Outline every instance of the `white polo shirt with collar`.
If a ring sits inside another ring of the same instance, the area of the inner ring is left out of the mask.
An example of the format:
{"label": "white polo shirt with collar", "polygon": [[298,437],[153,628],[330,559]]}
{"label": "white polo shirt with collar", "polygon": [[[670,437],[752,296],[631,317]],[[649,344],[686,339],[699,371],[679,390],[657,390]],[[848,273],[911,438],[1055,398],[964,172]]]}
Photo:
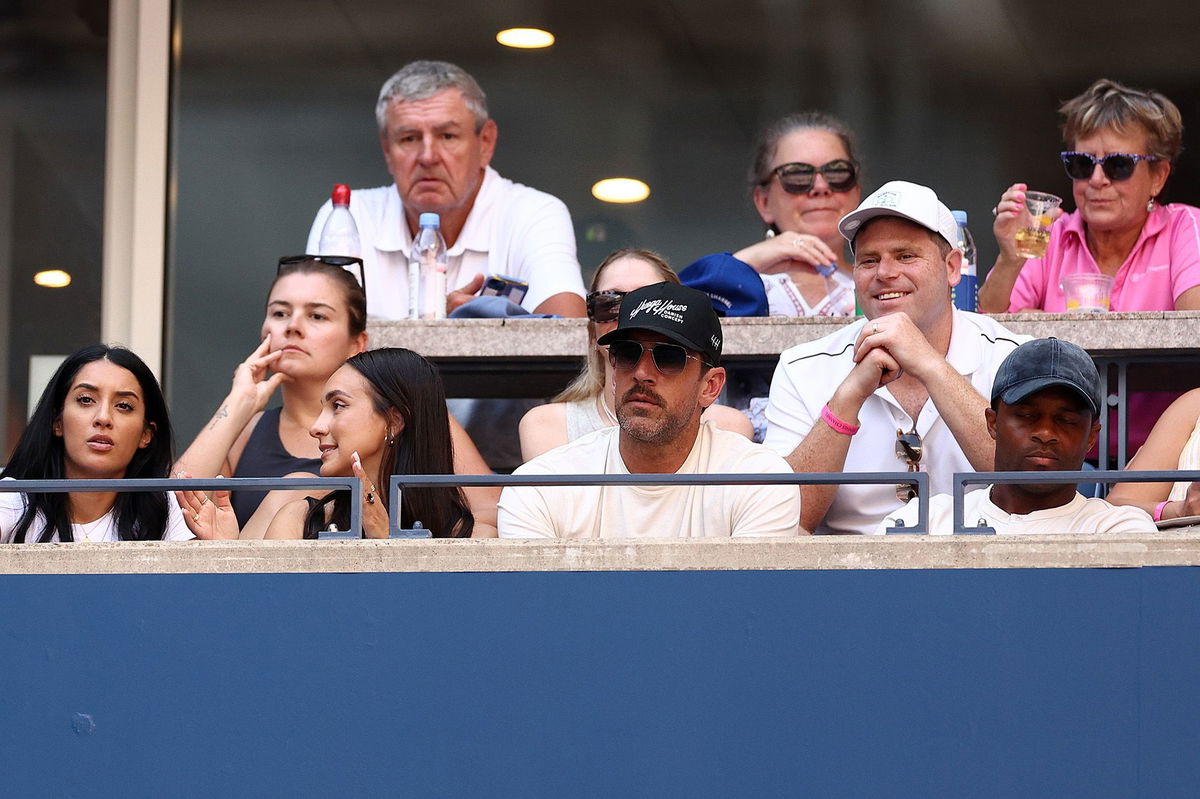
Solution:
{"label": "white polo shirt with collar", "polygon": [[[584,290],[570,215],[565,205],[553,196],[502,177],[489,166],[460,236],[448,251],[447,290],[460,287],[477,275],[501,274],[525,281],[530,285],[521,305],[531,312],[552,295],[566,292],[583,296]],[[379,319],[402,319],[408,316],[408,256],[412,241],[396,184],[386,187],[352,190],[350,208],[359,232],[367,284],[368,316]],[[307,253],[318,253],[320,234],[333,207],[328,200],[318,212],[308,236]]]}
{"label": "white polo shirt with collar", "polygon": [[[772,380],[766,415],[768,425],[764,444],[786,457],[802,442],[820,415],[822,408],[853,368],[853,346],[866,319],[860,319],[821,339],[783,351]],[[947,361],[988,399],[995,373],[1008,353],[1032,337],[1013,333],[987,316],[955,310]],[[860,431],[852,438],[843,472],[905,472],[909,466],[894,453],[898,429],[907,432],[914,428],[913,421],[884,386],[867,399],[859,413]],[[875,533],[882,519],[902,506],[893,485],[840,485],[826,516],[814,532],[826,534]],[[923,443],[922,470],[930,473],[932,493],[950,493],[953,472],[975,471],[930,398],[922,408],[914,426]],[[979,419],[981,435],[986,435],[983,418]]]}

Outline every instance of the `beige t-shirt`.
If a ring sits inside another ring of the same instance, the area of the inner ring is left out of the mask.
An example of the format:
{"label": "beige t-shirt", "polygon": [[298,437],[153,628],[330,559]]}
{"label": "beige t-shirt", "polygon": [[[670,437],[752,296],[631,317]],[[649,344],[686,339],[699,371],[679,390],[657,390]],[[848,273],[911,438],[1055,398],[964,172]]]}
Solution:
{"label": "beige t-shirt", "polygon": [[[790,536],[799,534],[800,491],[796,485],[714,485],[710,486],[511,486],[504,489],[499,504],[499,535],[504,538],[665,537]],[[728,473],[792,473],[782,457],[740,435],[716,428],[711,422],[703,422],[694,446],[677,474]],[[611,427],[588,435],[534,458],[513,473],[520,475],[629,474],[618,450],[620,427]]]}
{"label": "beige t-shirt", "polygon": [[[1102,499],[1087,498],[1078,493],[1066,505],[1025,514],[1009,514],[990,501],[990,486],[985,490],[974,491],[964,496],[964,524],[974,527],[982,522],[1000,534],[1105,533],[1135,533],[1154,532],[1158,529],[1149,514],[1139,508],[1128,506],[1115,506]],[[952,494],[938,494],[930,499],[929,529],[932,534],[949,534],[953,532],[953,513]],[[877,532],[884,533],[900,519],[909,527],[916,525],[919,500],[913,499],[900,509],[883,520]]]}

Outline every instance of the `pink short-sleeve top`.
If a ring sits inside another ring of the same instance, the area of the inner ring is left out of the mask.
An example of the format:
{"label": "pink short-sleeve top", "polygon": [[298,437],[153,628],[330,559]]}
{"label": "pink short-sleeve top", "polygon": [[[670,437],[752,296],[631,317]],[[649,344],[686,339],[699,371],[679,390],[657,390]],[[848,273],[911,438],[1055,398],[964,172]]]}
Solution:
{"label": "pink short-sleeve top", "polygon": [[[1110,305],[1110,311],[1138,311],[1173,310],[1177,299],[1186,291],[1200,284],[1200,209],[1184,204],[1156,205],[1149,215],[1136,243],[1115,276]],[[1009,313],[1031,308],[1049,312],[1066,312],[1066,304],[1060,281],[1064,275],[1079,273],[1099,273],[1099,268],[1087,247],[1084,223],[1077,211],[1062,216],[1053,225],[1046,255],[1042,258],[1028,260],[1022,268],[1010,297]]]}

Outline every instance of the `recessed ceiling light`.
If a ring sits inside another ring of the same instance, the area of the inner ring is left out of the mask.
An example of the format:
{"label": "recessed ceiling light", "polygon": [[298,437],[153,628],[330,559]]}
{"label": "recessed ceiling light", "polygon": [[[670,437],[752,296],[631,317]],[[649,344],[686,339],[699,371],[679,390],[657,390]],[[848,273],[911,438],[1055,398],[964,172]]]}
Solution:
{"label": "recessed ceiling light", "polygon": [[69,285],[72,279],[70,274],[62,270],[53,269],[41,271],[35,274],[33,279],[36,284],[43,287],[54,288],[61,288]]}
{"label": "recessed ceiling light", "polygon": [[592,186],[592,195],[601,201],[613,203],[634,203],[644,201],[650,195],[650,187],[644,182],[636,178],[610,178],[599,181]]}
{"label": "recessed ceiling light", "polygon": [[548,31],[536,28],[510,28],[497,32],[496,39],[499,43],[508,47],[524,49],[533,49],[549,47],[555,43],[555,36]]}

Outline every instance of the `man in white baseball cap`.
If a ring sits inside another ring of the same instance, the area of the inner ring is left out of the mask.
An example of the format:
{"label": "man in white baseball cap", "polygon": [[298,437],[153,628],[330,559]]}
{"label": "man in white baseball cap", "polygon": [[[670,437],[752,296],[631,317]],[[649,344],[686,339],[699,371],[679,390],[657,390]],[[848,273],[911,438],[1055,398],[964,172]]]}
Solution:
{"label": "man in white baseball cap", "polygon": [[[904,181],[885,183],[838,223],[854,254],[854,278],[859,306],[865,316],[826,337],[783,351],[774,375],[766,416],[769,425],[764,443],[784,456],[796,472],[886,472],[929,471],[934,493],[948,493],[953,472],[992,469],[995,442],[988,436],[984,419],[994,375],[1007,354],[1030,337],[1014,334],[986,316],[955,310],[950,289],[959,282],[962,253],[956,249],[957,228],[951,213],[931,188]],[[801,526],[819,533],[874,533],[882,519],[909,500],[911,488],[905,485],[803,486]]]}

